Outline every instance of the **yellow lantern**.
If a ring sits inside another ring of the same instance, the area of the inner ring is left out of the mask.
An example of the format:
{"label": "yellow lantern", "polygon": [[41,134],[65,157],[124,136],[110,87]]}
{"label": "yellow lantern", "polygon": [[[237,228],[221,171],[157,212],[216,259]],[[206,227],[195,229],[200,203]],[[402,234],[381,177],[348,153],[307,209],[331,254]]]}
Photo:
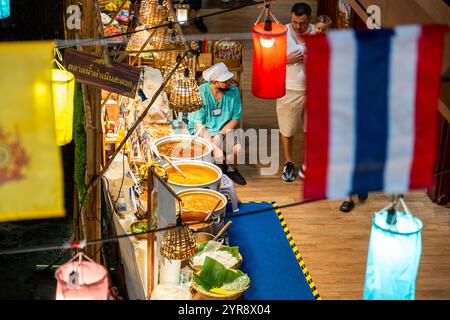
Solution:
{"label": "yellow lantern", "polygon": [[54,104],[55,122],[56,142],[59,147],[67,144],[72,140],[73,124],[74,100],[75,78],[73,74],[63,69],[53,69],[52,72],[53,106]]}

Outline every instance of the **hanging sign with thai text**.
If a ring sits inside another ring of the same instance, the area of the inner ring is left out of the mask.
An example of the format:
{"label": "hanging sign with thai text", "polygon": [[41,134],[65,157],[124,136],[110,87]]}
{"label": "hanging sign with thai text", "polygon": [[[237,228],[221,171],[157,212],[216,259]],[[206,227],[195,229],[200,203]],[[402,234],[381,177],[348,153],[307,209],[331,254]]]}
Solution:
{"label": "hanging sign with thai text", "polygon": [[73,49],[65,49],[64,56],[64,64],[68,71],[73,73],[77,81],[84,84],[100,88],[110,92],[133,98],[135,97],[140,75],[140,69],[129,65],[112,61],[107,65],[104,59]]}

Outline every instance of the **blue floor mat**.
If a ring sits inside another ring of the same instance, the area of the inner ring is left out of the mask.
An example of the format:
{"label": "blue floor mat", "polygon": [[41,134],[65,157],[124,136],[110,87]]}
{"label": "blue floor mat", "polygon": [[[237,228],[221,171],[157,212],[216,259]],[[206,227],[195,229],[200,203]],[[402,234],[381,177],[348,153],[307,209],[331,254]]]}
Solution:
{"label": "blue floor mat", "polygon": [[[252,202],[239,204],[239,213],[227,212],[226,222],[231,219],[233,223],[228,230],[230,246],[238,246],[243,258],[243,263],[240,270],[248,274],[251,280],[251,286],[244,294],[243,299],[248,300],[312,300],[321,299],[305,265],[280,212],[274,204],[266,202]],[[269,209],[263,213],[244,215],[250,211]]]}

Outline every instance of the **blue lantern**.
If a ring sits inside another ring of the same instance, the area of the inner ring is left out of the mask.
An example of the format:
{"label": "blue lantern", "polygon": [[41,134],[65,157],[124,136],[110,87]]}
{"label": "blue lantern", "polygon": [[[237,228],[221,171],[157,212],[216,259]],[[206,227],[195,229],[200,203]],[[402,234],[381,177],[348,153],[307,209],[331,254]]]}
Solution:
{"label": "blue lantern", "polygon": [[10,0],[0,0],[0,19],[2,19],[6,18],[10,16]]}
{"label": "blue lantern", "polygon": [[364,290],[364,300],[415,300],[415,285],[421,254],[421,232],[423,225],[419,219],[411,215],[403,200],[404,199],[400,199],[406,212],[399,212],[392,208],[387,211],[382,211],[373,215],[373,219],[370,239]]}

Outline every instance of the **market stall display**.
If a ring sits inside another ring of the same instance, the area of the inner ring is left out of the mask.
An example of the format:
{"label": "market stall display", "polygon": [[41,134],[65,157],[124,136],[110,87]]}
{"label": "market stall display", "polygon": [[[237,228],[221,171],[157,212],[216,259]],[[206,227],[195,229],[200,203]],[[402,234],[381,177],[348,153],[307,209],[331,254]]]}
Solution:
{"label": "market stall display", "polygon": [[[217,295],[225,299],[237,299],[249,286],[249,277],[236,271],[244,259],[236,247],[228,247],[220,230],[223,229],[227,199],[219,190],[222,173],[221,169],[212,163],[212,144],[201,137],[180,134],[180,123],[175,127],[173,120],[173,111],[192,112],[203,106],[197,84],[190,69],[190,61],[180,52],[185,49],[178,31],[172,25],[147,31],[143,29],[172,19],[164,1],[142,1],[137,32],[130,37],[127,48],[132,64],[137,60],[140,65],[141,55],[153,62],[143,67],[141,82],[135,99],[103,94],[104,104],[103,116],[106,138],[122,141],[130,128],[136,127],[124,147],[124,152],[118,154],[108,176],[113,179],[109,189],[113,206],[118,214],[116,225],[126,233],[138,233],[122,247],[134,247],[135,257],[127,262],[138,265],[127,270],[139,270],[141,283],[130,284],[130,288],[136,288],[133,294],[138,296],[144,293],[146,298],[159,299],[184,297],[188,299],[193,298],[185,289],[196,288],[192,293],[198,298]],[[209,288],[208,272],[217,272],[227,274],[227,270],[234,270],[226,283]],[[223,59],[231,59],[232,48],[224,41],[219,47],[223,55],[217,56]],[[176,227],[160,235],[148,236],[148,231],[154,228],[163,228],[171,225]],[[128,175],[124,185],[119,184],[119,177]],[[181,269],[182,260],[191,265]],[[204,242],[205,238],[212,241],[215,236],[221,237],[216,241]],[[164,93],[158,90],[165,83]],[[201,253],[190,259],[198,249]],[[103,16],[105,23],[109,24],[107,17]],[[195,280],[194,271],[199,272]],[[238,274],[238,280],[231,275]],[[207,263],[208,258],[215,262]],[[136,278],[128,277],[129,282]],[[134,124],[141,118],[139,125]],[[148,243],[150,238],[155,244]],[[154,51],[142,53],[142,50]],[[197,246],[197,239],[202,243]]]}

